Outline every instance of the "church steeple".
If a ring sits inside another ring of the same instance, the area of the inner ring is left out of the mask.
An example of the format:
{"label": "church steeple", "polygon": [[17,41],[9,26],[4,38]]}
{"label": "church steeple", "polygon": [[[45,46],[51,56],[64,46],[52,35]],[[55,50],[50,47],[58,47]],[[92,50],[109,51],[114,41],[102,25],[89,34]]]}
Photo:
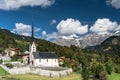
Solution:
{"label": "church steeple", "polygon": [[31,54],[32,52],[36,52],[36,48],[34,40],[34,31],[33,22],[32,25],[31,30],[32,28],[31,33],[32,31],[31,37],[31,41],[30,50]]}
{"label": "church steeple", "polygon": [[31,36],[31,40],[29,50],[30,54],[29,55],[29,59],[30,65],[33,65],[33,53],[36,52],[36,46],[34,40],[34,29],[33,24],[32,22],[31,33],[32,31]]}
{"label": "church steeple", "polygon": [[32,25],[32,29],[31,27],[32,31],[31,40],[31,44],[34,40],[34,31],[33,22]]}

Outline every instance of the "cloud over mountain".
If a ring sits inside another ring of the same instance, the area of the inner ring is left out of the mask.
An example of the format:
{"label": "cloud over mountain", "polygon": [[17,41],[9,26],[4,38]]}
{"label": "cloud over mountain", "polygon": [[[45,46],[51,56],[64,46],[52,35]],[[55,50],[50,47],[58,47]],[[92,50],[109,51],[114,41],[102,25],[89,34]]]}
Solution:
{"label": "cloud over mountain", "polygon": [[79,34],[84,34],[88,32],[88,25],[82,25],[80,21],[78,20],[77,20],[70,18],[66,19],[68,20],[63,20],[58,24],[56,28],[57,28],[58,32],[62,35],[67,35],[78,34],[81,35]]}
{"label": "cloud over mountain", "polygon": [[92,26],[91,25],[89,29],[88,26],[89,25],[82,25],[80,21],[79,20],[71,19],[73,18],[69,18],[65,20],[61,20],[59,24],[58,22],[57,28],[56,26],[57,32],[53,32],[48,34],[46,31],[43,31],[42,33],[42,37],[43,35],[45,39],[50,40],[48,39],[53,39],[57,38],[62,37],[66,38],[79,37],[79,35],[83,34],[88,33],[88,34],[92,32],[93,33],[101,34],[114,33],[118,31],[120,31],[120,26],[116,21],[112,21],[108,18],[101,18],[103,19],[98,18]]}
{"label": "cloud over mountain", "polygon": [[[15,25],[15,29],[12,30],[12,32],[22,35],[27,36],[31,36],[31,25],[27,25],[22,23],[16,23]],[[35,32],[39,32],[41,29],[40,28],[36,28],[35,26],[34,30]]]}
{"label": "cloud over mountain", "polygon": [[120,30],[120,24],[119,26],[117,22],[113,22],[111,21],[107,18],[102,18],[104,19],[98,19],[92,27],[91,25],[90,31],[96,33],[101,34],[113,32],[118,31]]}
{"label": "cloud over mountain", "polygon": [[120,0],[107,0],[106,2],[108,5],[112,5],[114,7],[118,9],[120,9]]}
{"label": "cloud over mountain", "polygon": [[[100,19],[100,18],[96,20],[94,24],[88,29],[88,25],[83,25],[85,26],[81,25],[80,21],[70,18],[66,19],[68,20],[63,20],[58,24],[56,28],[57,28],[57,32],[54,32],[50,34],[49,35],[45,33],[47,39],[55,38],[61,37],[70,38],[74,35],[74,37],[77,36],[78,38],[78,35],[88,33],[90,32],[99,34],[114,33],[118,31],[120,31],[120,26],[116,21],[112,21],[108,18],[104,18]],[[54,35],[52,38],[53,33]],[[50,38],[49,37],[50,35]]]}
{"label": "cloud over mountain", "polygon": [[84,34],[88,32],[88,25],[82,25],[80,21],[79,20],[71,19],[73,18],[69,18],[65,20],[61,20],[59,24],[56,26],[57,32],[47,33],[46,31],[42,31],[42,33],[41,33],[44,38],[48,40],[51,39],[62,37],[70,38],[73,37],[79,37],[76,35],[79,35]]}
{"label": "cloud over mountain", "polygon": [[36,6],[46,7],[51,5],[54,4],[55,0],[0,0],[0,9],[5,10],[10,10],[19,9],[20,7],[31,6],[31,7]]}
{"label": "cloud over mountain", "polygon": [[49,35],[46,31],[42,31],[42,38],[46,39],[47,40],[58,38],[60,35],[56,32],[50,33]]}

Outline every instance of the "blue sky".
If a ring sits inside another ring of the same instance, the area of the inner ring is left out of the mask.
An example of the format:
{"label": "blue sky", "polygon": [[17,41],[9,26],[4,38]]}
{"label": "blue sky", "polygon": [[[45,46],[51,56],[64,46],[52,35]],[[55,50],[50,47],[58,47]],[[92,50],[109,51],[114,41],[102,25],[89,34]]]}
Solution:
{"label": "blue sky", "polygon": [[49,40],[64,36],[65,37],[75,36],[76,37],[87,34],[91,33],[104,34],[113,32],[120,31],[120,0],[0,0],[0,27],[3,28],[10,30],[12,32],[22,35],[30,36],[31,29],[30,29],[32,22],[34,23],[35,31],[35,35],[36,37],[45,39]]}

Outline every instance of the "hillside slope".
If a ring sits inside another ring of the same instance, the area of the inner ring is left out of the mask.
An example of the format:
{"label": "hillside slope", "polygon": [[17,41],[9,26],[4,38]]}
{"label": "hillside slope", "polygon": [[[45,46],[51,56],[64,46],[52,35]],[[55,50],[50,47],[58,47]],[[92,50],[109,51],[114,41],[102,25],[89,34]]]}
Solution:
{"label": "hillside slope", "polygon": [[120,55],[120,36],[111,36],[111,37],[107,39],[103,42],[102,41],[101,45],[98,45],[94,47],[95,49],[100,51],[104,53],[115,54]]}
{"label": "hillside slope", "polygon": [[[0,52],[3,52],[5,48],[11,47],[15,47],[19,48],[21,52],[24,52],[25,50],[29,50],[29,44],[31,40],[31,38],[29,37],[19,35],[12,33],[8,30],[4,29],[0,29]],[[36,42],[37,50],[39,51],[43,51],[47,52],[47,51],[51,52],[55,52],[59,55],[57,56],[63,56],[61,55],[66,56],[69,54],[73,53],[73,52],[69,47],[56,45],[56,44],[45,40],[41,39],[34,38],[35,44]]]}
{"label": "hillside slope", "polygon": [[[19,48],[21,52],[22,52],[29,49],[29,44],[31,40],[30,37],[23,36],[12,33],[8,30],[2,29],[0,29],[0,51],[2,51],[6,48],[11,47],[15,47]],[[53,52],[53,51],[58,53],[58,55],[66,55],[74,53],[74,51],[70,49],[72,48],[70,47],[63,46],[55,45],[57,44],[44,40],[40,39],[36,39],[36,38],[34,39],[37,47],[38,52],[39,51],[48,51]],[[93,49],[99,51],[101,51],[103,53],[118,54],[120,54],[120,36],[113,36],[109,38],[102,42],[101,45],[96,46],[95,45]]]}

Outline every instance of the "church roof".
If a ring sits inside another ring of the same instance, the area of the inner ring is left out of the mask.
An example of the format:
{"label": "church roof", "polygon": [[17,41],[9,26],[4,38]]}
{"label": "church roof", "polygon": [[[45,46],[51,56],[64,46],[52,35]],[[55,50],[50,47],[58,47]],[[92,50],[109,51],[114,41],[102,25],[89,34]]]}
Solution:
{"label": "church roof", "polygon": [[57,53],[51,52],[34,52],[33,55],[35,59],[46,58],[57,58],[59,57],[55,54]]}

